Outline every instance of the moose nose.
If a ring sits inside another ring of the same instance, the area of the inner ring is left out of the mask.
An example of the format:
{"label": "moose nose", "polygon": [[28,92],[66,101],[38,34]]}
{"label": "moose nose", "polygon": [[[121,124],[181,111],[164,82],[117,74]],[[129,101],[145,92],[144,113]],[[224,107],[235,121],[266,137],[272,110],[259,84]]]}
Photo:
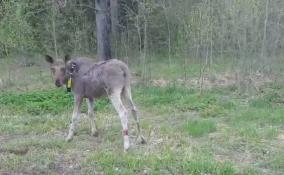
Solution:
{"label": "moose nose", "polygon": [[56,86],[59,87],[61,86],[60,80],[56,80],[55,83]]}

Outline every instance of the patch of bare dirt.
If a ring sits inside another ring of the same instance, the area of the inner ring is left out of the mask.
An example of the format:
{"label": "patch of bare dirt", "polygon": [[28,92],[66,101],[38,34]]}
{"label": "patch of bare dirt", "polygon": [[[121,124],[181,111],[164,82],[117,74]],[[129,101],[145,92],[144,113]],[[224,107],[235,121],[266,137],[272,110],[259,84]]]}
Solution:
{"label": "patch of bare dirt", "polygon": [[54,170],[54,171],[59,173],[60,174],[79,174],[82,168],[82,166],[79,162],[79,158],[82,157],[77,155],[69,156],[60,155],[56,158],[55,162],[50,163],[49,165],[49,169]]}
{"label": "patch of bare dirt", "polygon": [[202,80],[200,77],[191,79],[189,84],[200,86],[201,82],[205,88],[220,87],[225,87],[235,85],[247,84],[257,89],[259,87],[266,83],[271,82],[274,80],[270,76],[259,73],[241,74],[243,73],[237,72],[224,72],[219,74],[211,75],[205,75]]}
{"label": "patch of bare dirt", "polygon": [[0,148],[0,153],[10,153],[18,155],[25,155],[28,151],[29,149],[26,147],[22,147],[24,148]]}
{"label": "patch of bare dirt", "polygon": [[[224,73],[214,74],[206,74],[201,78],[202,77],[197,77],[186,80],[179,78],[175,80],[171,80],[163,79],[164,78],[150,80],[150,84],[151,86],[160,87],[164,87],[168,86],[172,83],[173,83],[189,87],[194,87],[198,88],[202,85],[203,88],[209,89],[215,87],[226,87],[235,85],[239,85],[250,86],[256,89],[266,83],[273,82],[275,78],[259,73],[252,73],[248,75],[244,75],[238,72],[222,72]],[[138,83],[142,81],[136,76],[133,80],[134,83]]]}
{"label": "patch of bare dirt", "polygon": [[280,142],[284,144],[284,131],[282,131],[277,137],[277,138]]}
{"label": "patch of bare dirt", "polygon": [[237,82],[237,78],[236,74],[229,72],[224,72],[224,73],[212,75],[207,75],[202,78],[204,79],[197,77],[199,78],[192,78],[194,79],[190,80],[190,84],[196,85],[200,85],[202,83],[205,87],[209,88],[219,86],[229,86],[233,85]]}
{"label": "patch of bare dirt", "polygon": [[252,157],[252,153],[248,152],[250,151],[247,151],[243,152],[238,152],[232,153],[228,155],[215,154],[214,157],[215,160],[219,162],[223,163],[227,161],[233,161],[233,162],[237,164],[235,165],[244,166],[249,166],[253,164],[254,162],[254,158]]}
{"label": "patch of bare dirt", "polygon": [[169,80],[161,79],[157,79],[155,80],[151,80],[151,84],[156,87],[165,87],[169,85],[170,83],[170,81]]}

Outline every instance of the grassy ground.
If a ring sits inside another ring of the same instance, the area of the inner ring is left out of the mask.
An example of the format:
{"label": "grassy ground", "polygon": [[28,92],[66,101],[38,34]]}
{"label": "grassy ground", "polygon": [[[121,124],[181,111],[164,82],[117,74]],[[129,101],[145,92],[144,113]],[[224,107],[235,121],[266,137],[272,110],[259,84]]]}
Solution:
{"label": "grassy ground", "polygon": [[[72,106],[72,96],[64,92],[64,89],[53,89],[49,74],[48,69],[34,66],[27,68],[21,68],[22,73],[18,76],[10,76],[11,82],[7,85],[7,74],[2,74],[2,90],[0,97],[0,173],[15,174],[142,174],[224,174],[282,174],[284,167],[284,84],[265,84],[259,87],[259,91],[252,96],[240,94],[235,86],[217,87],[205,90],[201,96],[198,89],[169,84],[165,87],[144,87],[139,85],[133,86],[133,97],[140,110],[143,133],[148,142],[145,146],[135,142],[136,131],[134,121],[130,120],[130,132],[132,147],[128,153],[123,152],[120,121],[107,99],[100,100],[95,107],[99,125],[99,137],[90,137],[90,128],[88,118],[83,114],[77,130],[77,134],[72,142],[68,143],[64,141],[68,128]],[[166,79],[166,72],[172,72],[170,79],[176,79],[180,73],[177,64],[166,68],[166,65],[156,65],[154,71],[160,72],[162,76],[153,77]],[[192,73],[188,70],[189,78],[198,76],[198,65],[193,65]],[[216,65],[215,70],[221,70]],[[85,105],[82,113],[86,111]]]}

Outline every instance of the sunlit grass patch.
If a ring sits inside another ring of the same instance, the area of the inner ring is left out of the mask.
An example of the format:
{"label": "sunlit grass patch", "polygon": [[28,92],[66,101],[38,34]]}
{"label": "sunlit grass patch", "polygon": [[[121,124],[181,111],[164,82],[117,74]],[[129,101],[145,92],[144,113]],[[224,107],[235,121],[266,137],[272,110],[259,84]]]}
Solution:
{"label": "sunlit grass patch", "polygon": [[[220,99],[218,95],[210,91],[206,91],[201,95],[197,89],[190,89],[182,87],[174,86],[168,87],[147,87],[145,88],[137,87],[134,94],[134,99],[147,108],[156,108],[160,111],[167,111],[172,110],[184,112],[187,111],[201,111],[210,108],[216,107],[219,111],[213,115],[218,115],[223,112],[225,105],[223,106]],[[204,114],[207,115],[209,114]]]}
{"label": "sunlit grass patch", "polygon": [[272,140],[276,138],[279,133],[280,132],[278,127],[271,126],[269,127],[268,127],[264,129],[263,130],[263,136],[265,139]]}
{"label": "sunlit grass patch", "polygon": [[268,161],[269,166],[278,171],[283,172],[284,170],[284,151],[282,150],[277,152],[276,152],[271,155]]}
{"label": "sunlit grass patch", "polygon": [[0,116],[3,122],[0,122],[0,132],[4,134],[21,134],[36,133],[38,134],[43,133],[47,133],[59,130],[66,128],[69,123],[70,120],[68,116],[63,114],[61,115],[39,115],[35,116],[29,115],[4,115]]}
{"label": "sunlit grass patch", "polygon": [[67,147],[68,145],[68,143],[64,140],[63,136],[61,139],[55,138],[43,138],[37,137],[39,138],[31,138],[19,139],[5,143],[2,146],[2,148],[9,151],[10,150],[15,150],[20,148],[24,149],[25,148],[32,149],[36,149],[43,150],[48,149],[61,150]]}
{"label": "sunlit grass patch", "polygon": [[284,105],[284,86],[281,84],[277,84],[268,84],[262,87],[262,91],[257,98],[252,99],[249,101],[250,107],[257,108],[266,108],[279,107],[283,107]]}
{"label": "sunlit grass patch", "polygon": [[[134,101],[143,107],[151,109],[155,108],[161,111],[178,110],[183,112],[186,111],[202,111],[202,116],[207,117],[214,117],[221,116],[226,112],[224,111],[230,109],[235,105],[229,100],[222,100],[215,92],[207,91],[201,95],[198,90],[185,88],[185,87],[170,86],[168,87],[133,87],[133,95]],[[27,114],[35,116],[45,114],[60,114],[72,110],[73,104],[73,95],[65,92],[64,89],[51,89],[49,90],[41,90],[26,92],[4,92],[0,93],[0,109],[5,111],[9,114],[19,115],[20,114]],[[94,108],[97,110],[107,109],[111,106],[108,99],[104,97],[104,99],[97,100]],[[83,111],[86,111],[86,105],[83,105]]]}
{"label": "sunlit grass patch", "polygon": [[233,167],[229,162],[219,163],[215,161],[210,158],[197,155],[190,157],[183,155],[176,154],[166,149],[161,155],[142,155],[133,153],[125,154],[118,153],[112,152],[96,152],[89,155],[86,159],[84,165],[89,166],[96,167],[98,171],[106,172],[104,173],[109,174],[141,174],[145,173],[150,174],[191,174],[195,175],[204,174],[228,175],[236,173]]}
{"label": "sunlit grass patch", "polygon": [[280,108],[276,107],[266,107],[261,109],[259,108],[251,107],[247,108],[240,107],[238,111],[234,113],[232,113],[230,119],[229,117],[230,124],[233,128],[234,131],[237,131],[240,136],[248,142],[253,143],[259,143],[263,139],[271,140],[275,138],[277,135],[279,131],[278,127],[281,127],[284,121],[284,110]]}
{"label": "sunlit grass patch", "polygon": [[251,167],[245,167],[241,172],[240,174],[247,175],[259,175],[260,173],[256,170]]}
{"label": "sunlit grass patch", "polygon": [[[77,134],[71,143],[67,143],[63,140],[68,130],[74,100],[70,94],[67,99],[64,89],[34,91],[17,93],[13,91],[11,97],[3,95],[7,100],[7,104],[0,99],[1,120],[0,125],[1,139],[6,140],[0,143],[6,150],[0,161],[0,168],[12,172],[33,172],[37,174],[60,174],[60,170],[51,168],[58,167],[70,168],[73,158],[81,169],[70,169],[71,174],[77,172],[83,174],[94,174],[94,170],[106,174],[198,174],[260,174],[263,169],[273,173],[281,170],[281,159],[273,160],[270,156],[276,148],[267,146],[270,142],[276,143],[283,124],[284,109],[277,103],[264,107],[267,101],[257,104],[250,99],[244,99],[236,94],[231,94],[232,90],[220,88],[205,91],[201,95],[199,90],[176,86],[162,87],[143,87],[139,86],[132,88],[134,100],[140,110],[142,125],[142,131],[148,142],[145,146],[135,142],[137,131],[133,118],[129,115],[131,141],[134,145],[127,154],[123,153],[123,141],[121,135],[121,124],[116,112],[107,100],[98,101],[97,119],[99,128],[99,138],[90,136],[89,119],[84,114],[76,128]],[[240,163],[238,158],[231,157],[241,152],[246,150],[249,158],[247,166]],[[213,158],[213,155],[220,153],[224,154],[229,162]],[[39,106],[31,116],[28,111],[32,102]],[[28,148],[28,152],[23,155],[12,153],[22,149]],[[26,100],[16,101],[21,96]],[[45,92],[52,99],[46,99]],[[13,113],[12,106],[17,109]],[[258,163],[252,165],[253,160]],[[85,105],[83,112],[87,111]],[[54,107],[59,109],[49,109]]]}
{"label": "sunlit grass patch", "polygon": [[204,118],[215,117],[220,117],[224,116],[225,112],[224,108],[221,106],[215,105],[211,105],[209,106],[200,112],[200,116]]}
{"label": "sunlit grass patch", "polygon": [[249,126],[241,127],[238,129],[240,136],[244,138],[246,140],[252,142],[250,141],[254,141],[259,142],[261,138],[260,131],[260,129],[254,125],[252,123],[252,126]]}
{"label": "sunlit grass patch", "polygon": [[238,127],[242,125],[244,125],[248,123],[252,123],[262,127],[265,126],[275,126],[284,124],[284,108],[279,107],[266,108],[260,109],[250,108],[246,108],[244,109],[240,107],[238,111],[235,111],[235,113],[231,118],[232,124]]}
{"label": "sunlit grass patch", "polygon": [[0,103],[3,108],[5,108],[10,109],[11,113],[21,114],[38,115],[46,113],[53,114],[57,114],[67,110],[72,106],[73,99],[72,96],[66,93],[61,89],[51,89],[53,90],[35,91],[18,93],[16,92],[11,92],[1,93],[0,96]]}
{"label": "sunlit grass patch", "polygon": [[42,153],[33,153],[22,156],[22,155],[11,154],[8,156],[4,156],[0,157],[0,161],[1,161],[0,167],[1,171],[8,172],[15,174],[27,173],[28,174],[48,174],[52,171],[50,166],[55,160],[55,154],[51,152],[50,153],[44,152]]}
{"label": "sunlit grass patch", "polygon": [[189,121],[183,126],[183,130],[187,132],[189,134],[195,137],[199,137],[212,132],[216,131],[216,125],[214,121],[210,120],[191,120],[193,121]]}
{"label": "sunlit grass patch", "polygon": [[1,171],[11,171],[9,172],[13,171],[16,172],[20,170],[20,168],[23,163],[25,158],[23,156],[14,154],[12,154],[8,157],[8,156],[3,157],[5,156],[0,157],[0,161],[1,161],[0,167]]}

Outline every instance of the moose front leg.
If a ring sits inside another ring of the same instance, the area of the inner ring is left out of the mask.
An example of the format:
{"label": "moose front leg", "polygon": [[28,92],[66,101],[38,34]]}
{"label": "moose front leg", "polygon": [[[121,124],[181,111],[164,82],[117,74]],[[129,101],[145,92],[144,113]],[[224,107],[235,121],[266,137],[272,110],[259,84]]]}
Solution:
{"label": "moose front leg", "polygon": [[94,137],[98,136],[97,126],[96,121],[96,117],[94,112],[93,107],[94,100],[91,98],[90,98],[86,99],[86,100],[88,108],[88,115],[90,119],[91,128],[91,132],[92,136],[96,136]]}
{"label": "moose front leg", "polygon": [[74,135],[75,129],[76,126],[80,119],[80,110],[82,103],[82,99],[84,99],[80,96],[75,96],[75,103],[73,112],[72,117],[71,124],[70,124],[68,136],[67,135],[66,141],[71,141]]}

